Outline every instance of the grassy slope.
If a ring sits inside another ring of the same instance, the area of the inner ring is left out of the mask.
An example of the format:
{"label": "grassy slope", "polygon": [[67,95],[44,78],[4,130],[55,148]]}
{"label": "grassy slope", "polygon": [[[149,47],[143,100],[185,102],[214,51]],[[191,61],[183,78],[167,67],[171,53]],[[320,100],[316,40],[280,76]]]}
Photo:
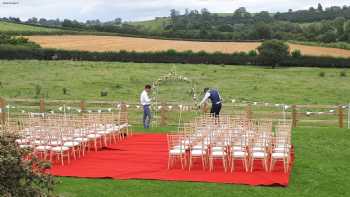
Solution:
{"label": "grassy slope", "polygon": [[19,32],[26,32],[41,33],[45,32],[49,33],[58,32],[62,32],[65,30],[56,29],[52,28],[40,27],[30,25],[18,24],[6,22],[0,21],[0,33]]}
{"label": "grassy slope", "polygon": [[288,188],[272,187],[255,187],[236,185],[215,184],[203,183],[175,182],[154,181],[142,180],[134,180],[122,181],[103,179],[89,179],[59,178],[60,182],[56,188],[56,192],[61,195],[67,197],[72,196],[77,197],[82,196],[86,197],[93,196],[170,196],[199,196],[203,197],[210,196],[248,196],[277,196],[275,197],[283,196],[287,197],[292,196],[316,196],[320,197],[333,196],[350,196],[350,176],[349,165],[350,149],[348,145],[350,138],[350,131],[333,128],[297,128],[294,132],[293,142],[295,146],[296,159],[291,178],[290,184]]}
{"label": "grassy slope", "polygon": [[152,19],[154,20],[143,21],[129,22],[129,24],[138,26],[142,29],[151,32],[156,32],[160,30],[164,29],[164,27],[170,23],[170,19],[169,18],[159,17],[161,18]]}
{"label": "grassy slope", "polygon": [[[137,103],[140,91],[145,83],[150,83],[168,72],[173,68],[173,64],[152,64],[105,62],[46,61],[36,61],[0,61],[0,96],[8,98],[36,98],[36,85],[41,87],[41,94],[50,99],[87,99],[126,100]],[[232,99],[266,101],[266,102],[299,104],[308,103],[327,104],[348,103],[350,97],[349,72],[347,77],[340,77],[341,69],[293,68],[275,69],[247,66],[232,66],[176,64],[178,73],[194,80],[198,93],[206,86],[219,88],[224,98],[228,102]],[[167,101],[192,101],[189,95],[191,84],[184,82],[168,82],[160,88],[160,99]],[[99,97],[102,89],[107,89],[109,93],[107,97]],[[63,95],[63,88],[68,88],[68,95]],[[326,77],[319,77],[319,72],[325,72]]]}

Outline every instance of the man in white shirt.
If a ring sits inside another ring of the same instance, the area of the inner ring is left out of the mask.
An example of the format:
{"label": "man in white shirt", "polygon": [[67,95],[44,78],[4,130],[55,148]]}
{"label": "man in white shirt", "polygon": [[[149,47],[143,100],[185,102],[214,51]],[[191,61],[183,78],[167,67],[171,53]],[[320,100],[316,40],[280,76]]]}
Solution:
{"label": "man in white shirt", "polygon": [[144,128],[148,129],[150,125],[151,115],[150,107],[151,103],[151,100],[148,95],[149,94],[151,90],[151,86],[150,85],[146,85],[142,93],[141,94],[140,98],[140,102],[143,107],[144,113],[143,118],[143,122]]}
{"label": "man in white shirt", "polygon": [[213,89],[205,88],[204,91],[205,95],[203,99],[200,103],[199,105],[201,106],[206,100],[210,99],[212,103],[212,105],[211,112],[210,112],[213,116],[218,117],[220,113],[222,105],[222,99],[220,94],[218,90],[217,89]]}

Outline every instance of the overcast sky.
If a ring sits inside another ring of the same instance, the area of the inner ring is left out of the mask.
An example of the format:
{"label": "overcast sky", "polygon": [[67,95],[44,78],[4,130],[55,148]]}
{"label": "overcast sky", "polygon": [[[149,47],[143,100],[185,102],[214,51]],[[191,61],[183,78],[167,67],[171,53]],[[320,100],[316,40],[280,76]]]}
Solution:
{"label": "overcast sky", "polygon": [[124,21],[145,20],[152,19],[157,16],[168,16],[170,9],[174,8],[183,12],[186,8],[191,9],[197,9],[206,8],[213,12],[220,12],[231,13],[236,9],[240,7],[246,7],[251,12],[268,11],[272,12],[281,11],[286,11],[290,8],[294,10],[301,9],[306,9],[312,6],[316,7],[317,3],[321,3],[324,7],[350,5],[350,0],[0,0],[0,17],[6,17],[10,16],[19,17],[23,20],[34,16],[38,18],[43,17],[53,19],[58,18],[62,19],[66,18],[84,21],[88,19],[98,19],[105,21],[120,17]]}

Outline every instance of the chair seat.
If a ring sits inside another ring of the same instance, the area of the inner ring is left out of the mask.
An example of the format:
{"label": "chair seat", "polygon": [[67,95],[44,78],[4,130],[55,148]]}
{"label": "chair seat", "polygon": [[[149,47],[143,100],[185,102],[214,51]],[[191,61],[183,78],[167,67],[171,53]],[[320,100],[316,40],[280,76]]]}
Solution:
{"label": "chair seat", "polygon": [[171,155],[175,155],[184,154],[185,152],[185,150],[176,148],[175,149],[171,149],[170,152]]}
{"label": "chair seat", "polygon": [[102,135],[109,134],[112,132],[105,130],[101,131],[98,131],[97,133]]}
{"label": "chair seat", "polygon": [[101,135],[99,134],[89,134],[87,137],[87,138],[92,139],[93,139],[101,137]]}
{"label": "chair seat", "polygon": [[14,141],[18,144],[25,144],[29,142],[29,140],[24,138],[22,139],[18,139]]}
{"label": "chair seat", "polygon": [[60,146],[56,147],[54,147],[50,150],[54,152],[68,151],[70,149],[68,147]]}
{"label": "chair seat", "polygon": [[215,156],[214,157],[218,156],[219,157],[225,156],[228,154],[223,150],[215,150],[217,151],[213,151],[211,154],[211,156]]}
{"label": "chair seat", "polygon": [[[284,147],[276,147],[272,150],[274,150],[274,152],[285,152],[285,147],[284,149]],[[286,150],[288,153],[289,151],[289,149]]]}
{"label": "chair seat", "polygon": [[277,159],[282,158],[280,159],[288,157],[288,154],[286,153],[280,153],[276,152],[278,153],[272,153],[271,157],[275,159]]}
{"label": "chair seat", "polygon": [[194,156],[201,156],[206,154],[206,151],[205,150],[201,151],[203,150],[191,150],[191,155]]}
{"label": "chair seat", "polygon": [[240,146],[233,146],[232,148],[231,146],[231,151],[240,151],[244,152],[246,149],[244,147]]}
{"label": "chair seat", "polygon": [[81,137],[79,138],[75,138],[74,141],[77,142],[86,142],[90,139]]}
{"label": "chair seat", "polygon": [[265,148],[263,147],[253,147],[252,150],[254,152],[261,152],[265,151]]}
{"label": "chair seat", "polygon": [[234,151],[230,154],[235,158],[243,158],[247,156],[248,155],[247,152],[241,151]]}
{"label": "chair seat", "polygon": [[22,144],[18,146],[21,148],[32,148],[33,146],[29,144]]}
{"label": "chair seat", "polygon": [[45,143],[43,140],[35,140],[34,143],[36,145],[41,145]]}
{"label": "chair seat", "polygon": [[52,141],[51,140],[50,145],[57,146],[63,143],[60,141]]}
{"label": "chair seat", "polygon": [[50,146],[39,146],[35,147],[35,150],[40,151],[47,151],[52,149],[52,147]]}
{"label": "chair seat", "polygon": [[69,142],[65,142],[63,146],[68,147],[72,147],[80,145],[79,144],[79,142],[71,141]]}
{"label": "chair seat", "polygon": [[267,157],[267,153],[263,152],[252,152],[252,157],[255,158],[263,158]]}

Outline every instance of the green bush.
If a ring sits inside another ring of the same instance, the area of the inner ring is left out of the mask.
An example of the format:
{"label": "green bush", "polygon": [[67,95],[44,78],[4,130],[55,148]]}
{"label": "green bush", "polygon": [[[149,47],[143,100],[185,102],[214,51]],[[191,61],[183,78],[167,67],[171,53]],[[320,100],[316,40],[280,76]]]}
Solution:
{"label": "green bush", "polygon": [[324,73],[323,71],[319,73],[319,77],[325,77],[326,76],[325,71]]}
{"label": "green bush", "polygon": [[299,49],[295,49],[297,50],[293,50],[291,53],[291,56],[295,58],[300,58],[302,55],[300,50]]}
{"label": "green bush", "polygon": [[[295,57],[288,55],[288,46],[282,44],[283,53],[280,53],[278,46],[276,51],[274,47],[266,49],[266,47],[259,47],[264,49],[263,55],[253,56],[246,53],[236,53],[228,54],[222,53],[192,52],[163,51],[157,52],[131,52],[127,51],[113,52],[99,52],[77,51],[71,51],[52,49],[36,48],[32,48],[24,46],[4,45],[0,45],[0,59],[4,59],[8,60],[19,59],[24,60],[28,59],[49,60],[69,60],[100,61],[114,61],[125,62],[148,63],[179,63],[228,65],[264,65],[275,66],[277,65],[285,67],[322,67],[345,68],[350,68],[350,58],[315,56],[302,55],[299,57]],[[267,55],[271,53],[271,57]]]}
{"label": "green bush", "polygon": [[340,76],[342,77],[346,77],[347,75],[346,71],[344,70],[340,72]]}
{"label": "green bush", "polygon": [[68,89],[64,87],[62,90],[63,94],[63,95],[67,95],[68,93]]}
{"label": "green bush", "polygon": [[6,132],[4,133],[0,133],[0,196],[9,197],[38,197],[51,196],[53,189],[54,182],[52,176],[44,172],[51,166],[48,163],[40,161],[34,156],[27,160],[22,159],[25,158],[31,150],[20,149],[16,144],[15,141],[17,137],[14,135]]}
{"label": "green bush", "polygon": [[259,57],[262,63],[266,65],[272,65],[273,67],[278,65],[290,55],[289,47],[285,42],[276,40],[267,40],[269,41],[264,41],[257,49],[259,53]]}
{"label": "green bush", "polygon": [[108,96],[108,90],[107,89],[103,89],[102,91],[101,89],[100,95],[101,97],[105,97]]}

